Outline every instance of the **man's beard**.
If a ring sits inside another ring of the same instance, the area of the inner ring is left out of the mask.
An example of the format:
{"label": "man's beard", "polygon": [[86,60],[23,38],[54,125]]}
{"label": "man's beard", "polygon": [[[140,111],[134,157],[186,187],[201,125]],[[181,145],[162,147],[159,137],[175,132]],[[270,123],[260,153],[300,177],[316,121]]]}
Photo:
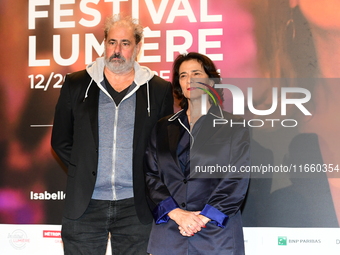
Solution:
{"label": "man's beard", "polygon": [[134,67],[134,63],[137,55],[137,49],[135,49],[130,59],[128,60],[121,55],[122,54],[117,54],[115,53],[109,57],[106,56],[106,52],[105,55],[105,64],[106,66],[111,72],[116,73],[124,73],[128,72]]}

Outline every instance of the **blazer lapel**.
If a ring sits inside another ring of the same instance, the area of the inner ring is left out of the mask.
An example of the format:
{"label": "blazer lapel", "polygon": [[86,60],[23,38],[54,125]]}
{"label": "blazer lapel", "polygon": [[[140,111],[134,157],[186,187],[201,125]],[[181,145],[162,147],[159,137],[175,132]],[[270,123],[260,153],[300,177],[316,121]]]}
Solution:
{"label": "blazer lapel", "polygon": [[195,138],[193,146],[190,152],[190,158],[192,158],[202,147],[206,145],[209,140],[225,125],[219,125],[213,126],[213,119],[224,118],[214,109],[211,110],[213,111],[209,111],[202,123],[197,135]]}
{"label": "blazer lapel", "polygon": [[142,140],[140,136],[143,131],[144,126],[147,119],[148,118],[146,108],[147,110],[147,100],[146,102],[147,95],[146,86],[141,86],[136,92],[136,96],[135,117],[134,131],[133,144],[133,148],[134,152],[136,152],[138,145],[138,143]]}
{"label": "blazer lapel", "polygon": [[98,118],[99,92],[99,88],[96,83],[93,80],[90,88],[88,92],[87,105],[88,110],[89,114],[89,117],[92,128],[92,134],[94,138],[95,142],[98,147],[99,143],[98,124]]}
{"label": "blazer lapel", "polygon": [[170,122],[170,123],[167,128],[168,132],[169,150],[173,158],[173,159],[179,168],[180,168],[177,155],[177,148],[180,137],[180,131],[181,127],[177,119],[175,120]]}

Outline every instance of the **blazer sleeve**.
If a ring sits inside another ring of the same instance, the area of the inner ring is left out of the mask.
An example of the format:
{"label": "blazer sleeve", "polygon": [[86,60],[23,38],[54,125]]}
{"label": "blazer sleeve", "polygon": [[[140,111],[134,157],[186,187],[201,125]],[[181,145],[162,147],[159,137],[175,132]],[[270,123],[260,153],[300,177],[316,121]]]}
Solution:
{"label": "blazer sleeve", "polygon": [[167,214],[174,209],[179,207],[176,201],[174,200],[166,186],[162,180],[161,174],[159,170],[157,158],[157,134],[158,122],[153,130],[146,150],[145,159],[145,167],[147,194],[149,204],[156,224],[164,223],[168,222],[170,218]]}
{"label": "blazer sleeve", "polygon": [[72,112],[70,91],[69,78],[67,74],[64,84],[61,89],[59,98],[55,108],[54,122],[53,124],[51,142],[52,147],[60,159],[66,167],[68,167],[73,143],[73,116]]}
{"label": "blazer sleeve", "polygon": [[231,139],[230,150],[230,159],[229,164],[236,167],[237,172],[227,174],[226,178],[222,178],[210,196],[207,203],[201,212],[201,214],[211,219],[211,223],[223,228],[227,225],[228,219],[238,212],[242,204],[247,192],[250,173],[242,172],[242,167],[250,165],[250,141],[248,128],[241,127],[243,128],[237,128],[233,134]]}

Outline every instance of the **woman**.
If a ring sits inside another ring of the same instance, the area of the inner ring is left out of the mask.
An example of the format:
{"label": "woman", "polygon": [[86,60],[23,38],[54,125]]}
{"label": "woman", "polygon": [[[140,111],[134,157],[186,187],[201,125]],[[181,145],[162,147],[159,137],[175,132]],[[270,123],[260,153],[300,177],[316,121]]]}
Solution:
{"label": "woman", "polygon": [[[219,76],[213,63],[209,58],[198,53],[191,53],[176,57],[173,69],[173,83],[175,94],[181,102],[182,110],[171,116],[161,119],[154,128],[146,154],[146,178],[151,208],[155,219],[150,236],[148,252],[154,255],[161,254],[244,254],[244,245],[241,216],[239,210],[247,191],[249,174],[239,172],[241,167],[249,165],[249,136],[248,129],[242,125],[230,125],[231,121],[240,123],[242,119],[236,117],[229,113],[222,111],[218,103],[222,104],[222,96],[213,87],[213,78],[219,80]],[[235,172],[227,171],[222,174],[204,172],[208,167],[223,168],[233,168]],[[215,125],[218,119],[223,120],[225,124]],[[210,100],[204,100],[206,92]]]}

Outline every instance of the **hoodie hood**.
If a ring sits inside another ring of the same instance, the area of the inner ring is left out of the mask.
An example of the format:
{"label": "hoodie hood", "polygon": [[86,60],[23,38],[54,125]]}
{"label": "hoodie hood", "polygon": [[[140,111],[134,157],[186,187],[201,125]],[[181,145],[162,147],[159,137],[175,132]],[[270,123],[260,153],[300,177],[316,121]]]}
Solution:
{"label": "hoodie hood", "polygon": [[[86,70],[92,79],[92,80],[96,82],[99,87],[101,83],[104,79],[104,70],[105,64],[104,57],[99,57],[101,58],[98,58],[93,62],[89,64],[86,68]],[[154,75],[154,74],[149,68],[144,66],[140,66],[136,61],[134,64],[135,76],[134,81],[138,87],[143,85],[147,83]]]}
{"label": "hoodie hood", "polygon": [[[97,85],[105,94],[111,98],[110,94],[107,91],[104,86],[104,74],[105,62],[104,57],[100,57],[93,62],[89,64],[86,68],[87,73],[91,76],[91,81],[88,85],[85,95],[84,100],[86,99],[90,86],[94,80]],[[134,81],[136,85],[124,98],[126,98],[130,96],[138,90],[140,86],[147,85],[147,88],[148,114],[150,117],[150,108],[149,85],[149,81],[153,78],[154,74],[148,67],[140,66],[135,60],[134,65],[135,74]]]}

